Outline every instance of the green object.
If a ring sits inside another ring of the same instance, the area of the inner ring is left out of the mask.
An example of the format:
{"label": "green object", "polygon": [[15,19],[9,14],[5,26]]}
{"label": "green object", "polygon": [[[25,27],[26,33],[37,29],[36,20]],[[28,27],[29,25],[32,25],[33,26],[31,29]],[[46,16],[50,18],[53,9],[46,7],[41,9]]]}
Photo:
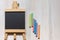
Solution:
{"label": "green object", "polygon": [[33,25],[33,13],[29,14],[29,27],[30,29]]}

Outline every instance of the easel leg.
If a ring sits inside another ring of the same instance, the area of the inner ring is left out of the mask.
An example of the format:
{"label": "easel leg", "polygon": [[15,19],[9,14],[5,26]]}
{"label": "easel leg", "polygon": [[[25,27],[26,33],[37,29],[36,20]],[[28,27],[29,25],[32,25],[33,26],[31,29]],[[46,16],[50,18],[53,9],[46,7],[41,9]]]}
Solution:
{"label": "easel leg", "polygon": [[27,34],[23,33],[23,40],[26,40],[26,35]]}
{"label": "easel leg", "polygon": [[9,34],[5,33],[5,39],[3,40],[7,40],[8,35]]}
{"label": "easel leg", "polygon": [[14,40],[16,40],[16,33],[14,33]]}

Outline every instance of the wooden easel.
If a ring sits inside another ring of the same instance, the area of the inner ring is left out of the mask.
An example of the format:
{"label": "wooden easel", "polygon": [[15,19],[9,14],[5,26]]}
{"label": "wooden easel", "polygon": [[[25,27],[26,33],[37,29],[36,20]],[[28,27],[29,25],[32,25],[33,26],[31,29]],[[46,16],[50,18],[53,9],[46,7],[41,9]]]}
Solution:
{"label": "wooden easel", "polygon": [[[8,40],[7,39],[9,35],[13,35],[14,36],[14,40],[16,40],[16,35],[22,35],[23,36],[23,40],[26,40],[26,30],[24,29],[5,29],[5,36],[4,40]],[[10,11],[25,11],[25,9],[19,9],[18,6],[17,2],[15,0],[12,5],[13,5],[12,8],[13,9],[8,9],[4,10],[9,12]]]}
{"label": "wooden easel", "polygon": [[14,36],[14,40],[16,40],[16,35],[22,35],[23,36],[23,40],[26,40],[26,35],[25,31],[26,33],[25,29],[6,29],[5,32],[5,39],[3,40],[7,40],[8,36],[9,35],[13,35]]}

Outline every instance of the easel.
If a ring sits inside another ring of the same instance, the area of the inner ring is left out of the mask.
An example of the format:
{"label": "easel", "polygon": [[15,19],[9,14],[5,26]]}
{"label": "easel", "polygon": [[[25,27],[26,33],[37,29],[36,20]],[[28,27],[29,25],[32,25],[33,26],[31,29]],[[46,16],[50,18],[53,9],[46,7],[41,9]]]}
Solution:
{"label": "easel", "polygon": [[18,35],[22,35],[23,36],[23,40],[26,40],[26,33],[24,32],[27,32],[23,29],[6,29],[5,32],[5,39],[3,40],[7,40],[8,36],[9,35],[13,35],[14,36],[14,40],[16,40],[16,36]]}
{"label": "easel", "polygon": [[[13,35],[14,36],[14,40],[16,40],[16,36],[18,35],[22,35],[23,36],[23,40],[26,40],[26,30],[24,29],[5,29],[5,36],[4,40],[8,40],[7,39],[9,35]],[[25,9],[20,9],[19,10],[17,1],[14,1],[12,7],[12,9],[8,9],[4,10],[9,12],[10,11],[25,11]]]}

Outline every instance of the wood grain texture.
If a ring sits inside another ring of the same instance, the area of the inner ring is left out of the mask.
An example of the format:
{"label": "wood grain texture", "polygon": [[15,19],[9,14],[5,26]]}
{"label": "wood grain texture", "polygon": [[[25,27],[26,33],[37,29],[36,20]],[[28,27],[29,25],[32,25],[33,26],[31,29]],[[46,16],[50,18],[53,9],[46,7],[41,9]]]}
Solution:
{"label": "wood grain texture", "polygon": [[5,11],[9,12],[16,11],[25,11],[25,9],[23,8],[21,9],[6,9]]}
{"label": "wood grain texture", "polygon": [[5,32],[5,36],[4,40],[7,40],[8,36],[7,32],[6,34]]}
{"label": "wood grain texture", "polygon": [[3,40],[7,40],[9,34],[10,36],[13,32],[14,40],[16,40],[17,33],[20,33],[18,34],[23,36],[23,40],[26,40],[26,33],[25,35],[26,30],[24,29],[6,29],[5,32],[5,39]]}
{"label": "wood grain texture", "polygon": [[23,33],[23,40],[26,40],[26,35],[27,34]]}
{"label": "wood grain texture", "polygon": [[16,33],[14,33],[14,40],[16,39]]}
{"label": "wood grain texture", "polygon": [[27,31],[24,29],[5,29],[5,32],[10,33],[22,33]]}

